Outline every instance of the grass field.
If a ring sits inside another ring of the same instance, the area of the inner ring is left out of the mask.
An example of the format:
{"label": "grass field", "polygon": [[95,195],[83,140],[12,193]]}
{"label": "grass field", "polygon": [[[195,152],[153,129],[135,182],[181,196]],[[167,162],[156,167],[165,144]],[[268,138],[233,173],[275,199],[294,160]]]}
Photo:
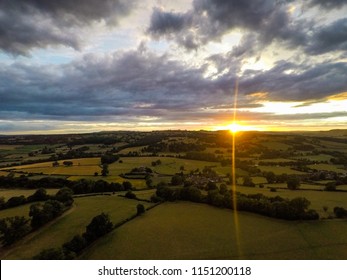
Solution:
{"label": "grass field", "polygon": [[[15,196],[19,196],[23,195],[26,197],[27,197],[35,193],[36,190],[24,189],[0,189],[0,197],[5,197],[3,198],[8,199]],[[53,195],[57,193],[59,189],[46,189],[48,195]]]}
{"label": "grass field", "polygon": [[333,171],[339,173],[347,172],[346,168],[343,167],[343,165],[324,164],[315,164],[313,165],[308,165],[309,168],[319,170]]}
{"label": "grass field", "polygon": [[[271,192],[267,187],[283,187],[287,184],[266,184],[264,189],[258,188],[259,187],[254,188],[239,186],[237,187],[237,191],[246,194],[255,194],[260,193],[266,196],[273,197],[278,196],[291,199],[298,197],[304,197],[308,199],[311,203],[310,208],[314,209],[319,213],[321,217],[325,217],[330,214],[333,215],[333,208],[337,206],[347,208],[347,193],[334,192],[318,191],[300,190],[294,191],[287,189],[279,189],[275,192]],[[323,210],[324,205],[328,207],[328,213],[325,213]]]}
{"label": "grass field", "polygon": [[67,167],[63,165],[64,160],[57,161],[61,164],[57,167],[52,167],[52,161],[48,162],[24,165],[7,168],[3,168],[2,170],[11,170],[19,172],[34,173],[41,174],[39,173],[50,175],[94,175],[95,172],[101,172],[100,163],[100,158],[84,158],[82,159],[74,159],[68,160],[73,162],[73,166]]}
{"label": "grass field", "polygon": [[290,168],[291,167],[273,166],[258,166],[259,169],[263,172],[268,172],[272,171],[273,173],[277,175],[286,174],[296,174],[300,175],[301,174],[306,174],[303,172],[297,171]]}
{"label": "grass field", "polygon": [[82,255],[81,259],[202,259],[347,259],[347,237],[345,233],[347,226],[346,222],[336,221],[302,222],[294,222],[282,221],[247,213],[238,213],[239,229],[239,244],[237,240],[236,229],[232,210],[220,209],[205,205],[182,202],[178,203],[165,203],[151,210],[144,215],[131,221],[102,238],[93,245]]}
{"label": "grass field", "polygon": [[[75,198],[75,206],[69,214],[56,220],[56,222],[49,226],[43,228],[34,234],[32,238],[28,240],[17,249],[12,251],[2,259],[29,259],[42,250],[47,248],[58,247],[72,238],[76,234],[84,232],[86,227],[90,222],[93,217],[103,212],[109,213],[112,222],[116,223],[136,213],[136,206],[139,202],[135,200],[126,199],[115,195],[116,196],[98,196]],[[140,202],[146,207],[152,204],[144,202]]]}
{"label": "grass field", "polygon": [[[124,162],[122,163],[114,163],[109,165],[110,175],[118,175],[122,173],[130,172],[134,168],[143,166],[150,167],[154,171],[163,174],[167,174],[172,175],[181,171],[179,167],[184,166],[184,172],[188,172],[194,170],[198,168],[201,170],[206,166],[219,166],[219,163],[214,163],[202,161],[190,160],[176,158],[154,157],[124,157],[120,159]],[[162,163],[153,167],[151,163],[158,160],[160,160]]]}
{"label": "grass field", "polygon": [[17,207],[6,209],[0,211],[0,219],[2,219],[8,217],[20,216],[24,216],[27,218],[29,218],[29,213],[30,205],[32,204],[26,204]]}

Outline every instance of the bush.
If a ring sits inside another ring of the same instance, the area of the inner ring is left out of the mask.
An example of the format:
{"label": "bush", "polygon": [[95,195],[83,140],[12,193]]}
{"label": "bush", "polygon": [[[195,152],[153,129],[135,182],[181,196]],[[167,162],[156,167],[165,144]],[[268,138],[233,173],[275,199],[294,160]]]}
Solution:
{"label": "bush", "polygon": [[126,198],[132,199],[136,199],[137,197],[135,196],[137,195],[132,192],[133,191],[128,191],[125,195]]}
{"label": "bush", "polygon": [[22,194],[21,196],[11,197],[6,203],[5,207],[8,208],[15,207],[26,203],[27,201],[27,200]]}
{"label": "bush", "polygon": [[110,218],[108,214],[102,213],[101,214],[94,217],[90,223],[86,228],[86,232],[83,235],[83,236],[87,242],[88,243],[90,243],[109,232],[113,229],[113,224],[110,220]]}
{"label": "bush", "polygon": [[336,191],[336,182],[331,182],[327,183],[324,189],[326,191]]}
{"label": "bush", "polygon": [[341,207],[335,207],[333,210],[336,217],[339,218],[347,218],[347,210]]}
{"label": "bush", "polygon": [[63,244],[63,248],[66,250],[74,252],[76,255],[80,253],[87,245],[85,238],[80,235],[75,235],[70,241]]}
{"label": "bush", "polygon": [[138,204],[137,207],[137,215],[141,215],[141,214],[145,213],[145,208],[143,204]]}
{"label": "bush", "polygon": [[32,258],[35,260],[63,260],[65,259],[65,255],[63,249],[61,248],[49,248],[51,249],[46,249],[42,251],[37,255]]}
{"label": "bush", "polygon": [[30,232],[29,220],[24,217],[14,216],[16,217],[11,217],[5,218],[0,220],[0,232],[2,235],[2,242],[6,247],[6,245],[10,245],[12,244],[23,237]]}
{"label": "bush", "polygon": [[291,190],[295,190],[299,188],[300,186],[300,182],[299,178],[295,177],[290,177],[287,181],[287,188]]}

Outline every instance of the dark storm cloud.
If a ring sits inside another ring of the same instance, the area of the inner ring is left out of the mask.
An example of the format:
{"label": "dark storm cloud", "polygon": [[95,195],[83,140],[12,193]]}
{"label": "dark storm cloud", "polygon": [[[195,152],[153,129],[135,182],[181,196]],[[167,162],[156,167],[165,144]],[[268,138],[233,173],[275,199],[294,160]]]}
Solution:
{"label": "dark storm cloud", "polygon": [[149,32],[153,34],[159,34],[157,35],[164,34],[173,32],[177,32],[183,29],[188,22],[187,21],[187,16],[181,13],[176,13],[166,12],[161,10],[157,8],[154,8],[151,16]]}
{"label": "dark storm cloud", "polygon": [[[7,66],[3,65],[0,69],[0,79],[3,83],[0,88],[0,112],[12,112],[8,117],[13,119],[13,113],[21,114],[25,113],[34,116],[45,116],[50,119],[83,119],[87,116],[96,117],[108,116],[113,117],[134,116],[152,116],[165,117],[168,111],[179,112],[218,104],[221,100],[225,100],[230,91],[221,80],[213,81],[204,78],[204,69],[188,68],[183,64],[164,56],[158,56],[150,52],[136,51],[107,55],[103,57],[92,55],[86,56],[82,59],[64,66],[26,67],[22,64]],[[5,119],[7,114],[2,114]]]}
{"label": "dark storm cloud", "polygon": [[17,0],[4,0],[0,2],[0,47],[3,51],[18,55],[28,55],[33,48],[43,48],[53,45],[62,45],[78,49],[80,48],[82,41],[79,30],[94,22],[103,20],[108,24],[115,24],[118,18],[128,14],[135,1],[115,0],[101,0],[97,1],[91,0],[80,0],[76,1],[64,0],[47,1],[41,0],[29,0],[25,1]]}
{"label": "dark storm cloud", "polygon": [[328,9],[339,8],[347,4],[347,1],[345,0],[311,0],[310,4],[314,6],[317,5],[321,6],[323,8]]}
{"label": "dark storm cloud", "polygon": [[[211,41],[218,40],[225,34],[236,29],[241,29],[243,33],[243,39],[230,55],[234,57],[247,51],[247,55],[253,55],[272,43],[275,42],[289,49],[300,49],[307,54],[322,54],[330,52],[347,50],[347,18],[343,18],[324,26],[312,19],[301,19],[293,16],[289,10],[291,4],[301,4],[293,1],[259,0],[250,1],[238,0],[194,0],[192,9],[183,14],[154,9],[151,22],[148,31],[157,38],[161,36],[174,41],[188,49],[195,49]],[[311,5],[318,5],[326,9],[341,7],[347,3],[347,1],[322,1],[316,0],[309,3]]]}
{"label": "dark storm cloud", "polygon": [[306,49],[307,52],[313,54],[319,54],[334,51],[347,51],[347,18],[343,18],[334,22],[327,26],[322,27],[314,33],[310,41],[310,43]]}
{"label": "dark storm cloud", "polygon": [[[219,40],[226,33],[234,29],[241,29],[245,32],[253,33],[253,36],[257,37],[258,45],[267,45],[276,40],[287,44],[291,46],[302,45],[306,39],[304,21],[293,21],[289,13],[287,4],[293,1],[259,0],[248,1],[240,0],[193,0],[193,9],[184,14],[179,14],[172,12],[167,12],[157,9],[154,10],[150,26],[147,30],[157,37],[160,35],[166,37],[176,31],[176,41],[189,49],[198,47],[212,40]],[[177,21],[163,21],[162,25],[152,19],[156,19],[160,18],[167,19],[173,18]]]}
{"label": "dark storm cloud", "polygon": [[268,99],[272,100],[283,101],[303,101],[324,98],[329,96],[347,91],[347,84],[346,79],[347,67],[347,63],[323,63],[312,66],[306,65],[298,65],[291,63],[281,61],[277,63],[277,65],[268,71],[258,72],[257,74],[251,73],[252,78],[247,78],[248,73],[246,72],[240,85],[240,91],[245,94],[251,94],[255,92],[264,92],[269,93]]}
{"label": "dark storm cloud", "polygon": [[[103,56],[97,55],[88,55],[67,65],[53,66],[27,66],[23,64],[0,65],[0,78],[2,82],[0,88],[0,119],[37,119],[82,121],[101,120],[122,122],[146,120],[146,117],[156,118],[160,122],[179,120],[201,120],[201,118],[213,118],[231,108],[233,103],[233,90],[236,77],[228,73],[212,79],[205,76],[205,66],[198,68],[190,67],[166,55],[158,55],[142,48],[137,50],[115,53]],[[347,90],[346,76],[347,66],[342,63],[318,64],[314,66],[305,66],[282,62],[269,71],[247,71],[240,80],[239,89],[239,104],[244,108],[255,108],[259,99],[253,98],[252,94],[266,91],[269,100],[287,100],[308,101],[312,99],[328,97]],[[289,75],[287,71],[292,71]]]}

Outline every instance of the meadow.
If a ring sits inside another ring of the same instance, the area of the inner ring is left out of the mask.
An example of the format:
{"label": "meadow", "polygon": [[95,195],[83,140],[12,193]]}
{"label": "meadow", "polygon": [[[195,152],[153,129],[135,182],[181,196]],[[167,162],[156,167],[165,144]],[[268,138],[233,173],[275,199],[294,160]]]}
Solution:
{"label": "meadow", "polygon": [[347,223],[338,221],[304,222],[292,222],[282,221],[242,212],[237,214],[238,226],[236,227],[233,212],[229,210],[215,208],[205,205],[181,202],[177,203],[165,203],[151,210],[145,215],[133,220],[102,238],[94,244],[82,255],[80,259],[109,259],[129,260],[136,259],[168,259],[347,259],[347,237],[344,233],[347,229]]}
{"label": "meadow", "polygon": [[[25,238],[18,247],[10,250],[0,255],[1,259],[30,259],[44,249],[61,246],[64,243],[68,241],[75,235],[84,232],[85,228],[90,222],[93,217],[102,212],[109,214],[112,222],[117,223],[135,214],[136,210],[137,201],[124,198],[114,195],[102,195],[98,196],[84,197],[75,198],[74,207],[69,212],[56,220],[48,226],[45,226]],[[20,210],[24,214],[26,210],[29,212],[29,206],[22,206]],[[7,209],[0,212],[7,211],[7,216],[12,215],[14,209]],[[152,204],[141,202],[147,207]]]}

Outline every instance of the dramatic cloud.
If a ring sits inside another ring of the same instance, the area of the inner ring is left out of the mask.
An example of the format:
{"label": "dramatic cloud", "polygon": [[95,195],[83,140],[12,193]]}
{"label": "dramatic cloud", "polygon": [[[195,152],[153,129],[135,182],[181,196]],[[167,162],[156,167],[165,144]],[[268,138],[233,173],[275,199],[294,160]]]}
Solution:
{"label": "dramatic cloud", "polygon": [[[195,109],[212,104],[217,104],[215,100],[224,100],[230,89],[225,89],[224,84],[219,81],[211,81],[203,77],[204,69],[189,68],[177,61],[173,61],[165,56],[157,56],[150,52],[136,51],[113,54],[102,57],[94,55],[86,56],[82,59],[65,66],[51,66],[49,71],[41,67],[28,67],[21,65],[3,66],[0,71],[0,80],[4,81],[0,90],[0,97],[2,101],[0,105],[0,112],[13,112],[43,115],[54,118],[63,118],[76,117],[82,119],[86,116],[120,116],[124,115],[141,116],[150,114],[156,116],[163,116],[168,113],[164,110],[178,111],[188,109]],[[1,117],[6,118],[7,113]]]}
{"label": "dramatic cloud", "polygon": [[[196,128],[203,128],[205,124],[211,127],[228,123],[233,112],[234,88],[238,80],[238,117],[253,124],[257,122],[270,123],[274,121],[296,125],[303,119],[308,123],[317,122],[328,119],[337,126],[347,120],[344,108],[347,89],[347,6],[345,1],[251,0],[181,0],[171,1],[81,0],[75,1],[59,0],[2,0],[0,7],[0,130],[22,130],[32,121],[31,129],[64,130],[64,124],[72,130],[101,130],[106,126],[130,128],[135,127],[171,128],[183,124],[196,124]],[[284,104],[283,111],[272,110],[276,104]],[[291,115],[288,108],[296,113]]]}
{"label": "dramatic cloud", "polygon": [[347,51],[347,17],[342,19],[338,20],[327,26],[324,26],[317,31],[312,37],[310,41],[310,45],[306,48],[308,52],[314,54],[318,54],[335,51]]}
{"label": "dramatic cloud", "polygon": [[347,2],[344,0],[311,0],[311,5],[318,5],[326,9],[330,9],[339,8],[347,4]]}
{"label": "dramatic cloud", "polygon": [[302,101],[314,99],[318,99],[347,91],[346,75],[347,67],[346,63],[324,63],[313,66],[309,66],[297,65],[281,61],[269,71],[261,72],[255,75],[252,73],[252,78],[247,78],[247,72],[240,86],[240,91],[246,94],[251,94],[258,91],[268,93],[267,97],[271,100],[286,101]]}
{"label": "dramatic cloud", "polygon": [[51,45],[64,45],[75,49],[79,49],[83,40],[80,34],[82,29],[94,22],[99,21],[103,21],[107,24],[115,24],[119,18],[127,14],[133,6],[135,1],[115,0],[102,0],[98,1],[88,0],[83,0],[73,1],[65,0],[59,1],[29,0],[25,1],[17,0],[4,0],[0,2],[0,49],[13,54],[28,55],[33,48],[44,48]]}
{"label": "dramatic cloud", "polygon": [[212,40],[218,40],[225,34],[235,29],[240,29],[249,32],[258,37],[258,44],[267,45],[276,40],[292,45],[304,44],[306,38],[303,26],[304,21],[294,21],[291,19],[288,7],[284,2],[272,0],[257,0],[253,1],[233,0],[195,0],[193,3],[193,8],[185,14],[180,14],[172,12],[167,12],[157,9],[153,11],[151,23],[148,31],[157,37],[160,35],[166,37],[176,31],[176,40],[187,48],[195,48]]}

